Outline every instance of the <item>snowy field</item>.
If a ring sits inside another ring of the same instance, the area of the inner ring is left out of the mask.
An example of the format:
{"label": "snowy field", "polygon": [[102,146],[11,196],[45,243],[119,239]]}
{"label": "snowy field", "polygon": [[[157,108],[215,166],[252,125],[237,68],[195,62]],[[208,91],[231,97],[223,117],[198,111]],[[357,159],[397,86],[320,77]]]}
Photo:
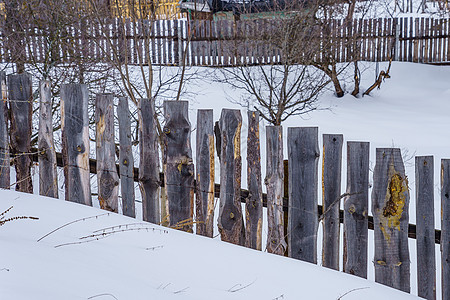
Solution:
{"label": "snowy field", "polygon": [[[115,225],[136,223],[136,221],[119,215],[107,215],[74,223],[59,230],[38,242],[40,237],[64,224],[82,218],[104,214],[103,211],[62,201],[0,190],[0,212],[14,206],[7,216],[39,216],[39,221],[23,220],[9,222],[0,228],[0,299],[270,299],[340,299],[402,299],[410,296],[373,283],[373,267],[371,261],[368,281],[302,262],[255,251],[204,238],[143,223],[124,227],[102,230]],[[406,63],[393,63],[390,73],[391,77],[369,96],[357,99],[350,95],[338,99],[329,91],[320,100],[320,109],[302,117],[292,117],[284,123],[285,158],[287,154],[286,140],[288,127],[301,126],[319,126],[319,147],[323,133],[344,134],[344,141],[369,141],[371,149],[370,159],[372,171],[375,163],[375,148],[380,147],[397,147],[402,149],[411,194],[410,223],[415,223],[414,155],[434,155],[435,171],[435,209],[436,227],[440,228],[439,168],[441,158],[450,158],[450,141],[448,137],[450,126],[450,68]],[[192,147],[195,153],[195,138],[196,110],[200,108],[214,108],[214,119],[219,120],[221,108],[241,108],[227,101],[227,96],[236,99],[240,96],[219,82],[198,82],[190,91],[195,94],[190,104],[190,118],[193,129]],[[246,110],[242,109],[243,122],[242,135],[242,187],[246,189]],[[410,240],[412,293],[416,294],[415,240]],[[374,64],[367,64],[368,71],[363,76],[361,91],[374,82]],[[265,124],[261,122],[261,144],[263,179],[265,175]],[[346,190],[346,147],[344,143],[342,191]],[[440,271],[438,267],[437,294],[440,300]],[[373,242],[369,243],[369,260],[373,259]],[[219,178],[218,160],[216,162],[216,183]],[[441,265],[437,247],[437,266]],[[79,237],[97,235],[80,241]],[[349,80],[347,90],[353,89]],[[382,70],[387,64],[381,64]]]}

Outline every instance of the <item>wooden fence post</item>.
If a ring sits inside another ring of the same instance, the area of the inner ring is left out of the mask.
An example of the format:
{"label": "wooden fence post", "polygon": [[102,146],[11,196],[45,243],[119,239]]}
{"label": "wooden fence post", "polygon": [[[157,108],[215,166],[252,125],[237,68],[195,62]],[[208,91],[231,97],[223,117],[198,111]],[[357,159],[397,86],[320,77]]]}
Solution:
{"label": "wooden fence post", "polygon": [[223,108],[219,122],[220,138],[221,149],[220,152],[220,201],[218,223],[218,227],[222,240],[233,244],[244,245],[245,241],[245,235],[240,197],[241,179],[241,163],[240,140],[242,121],[240,110],[224,109]]}
{"label": "wooden fence post", "polygon": [[191,128],[188,116],[188,101],[164,101],[164,114],[166,122],[163,130],[164,134],[164,143],[165,149],[163,157],[166,199],[166,205],[169,215],[169,226],[181,230],[192,232],[193,221],[194,176],[194,167],[192,157],[192,151],[190,141],[190,132]]}
{"label": "wooden fence post", "polygon": [[259,127],[259,121],[260,117],[259,112],[252,111],[248,111],[248,127],[247,150],[247,180],[249,195],[246,200],[246,211],[245,215],[246,221],[246,231],[245,235],[246,239],[246,247],[259,250],[262,249],[262,217],[263,212],[262,193],[261,170],[261,157],[260,150]]}
{"label": "wooden fence post", "polygon": [[140,189],[142,197],[142,202],[143,220],[153,223],[158,224],[160,223],[160,207],[158,191],[160,186],[159,167],[158,137],[156,129],[156,122],[155,117],[156,115],[154,102],[150,99],[139,99],[139,106],[138,110],[139,120],[139,143],[140,155],[139,178]]}
{"label": "wooden fence post", "polygon": [[318,127],[300,128],[296,128],[288,128],[289,191],[289,209],[288,232],[288,249],[290,257],[313,263],[317,263],[317,241],[318,215],[317,207],[318,203],[317,199],[318,177],[318,161],[320,154],[318,143]]}
{"label": "wooden fence post", "polygon": [[415,158],[415,172],[416,194],[416,220],[417,264],[418,296],[428,299],[436,299],[436,274],[435,251],[434,208],[434,165],[433,156],[420,156]]}
{"label": "wooden fence post", "polygon": [[322,177],[323,211],[324,228],[323,241],[322,265],[332,269],[339,270],[339,235],[340,229],[339,214],[341,194],[341,180],[342,158],[343,135],[337,135],[323,134],[323,154]]}
{"label": "wooden fence post", "polygon": [[269,253],[273,253],[281,255],[285,254],[287,246],[285,239],[283,202],[284,182],[283,142],[282,137],[282,126],[266,126],[267,158],[267,174],[265,179],[265,183],[267,187],[267,204],[268,226],[268,231],[267,244],[266,248]]}
{"label": "wooden fence post", "polygon": [[9,114],[7,102],[6,80],[6,76],[5,72],[1,71],[0,74],[0,97],[2,97],[0,103],[0,188],[9,189],[10,185],[10,166],[9,141],[10,141],[8,129],[8,114]]}
{"label": "wooden fence post", "polygon": [[400,149],[396,148],[376,148],[376,163],[374,171],[374,175],[372,197],[372,211],[374,218],[375,255],[374,259],[375,269],[375,278],[376,282],[407,292],[410,292],[410,265],[408,245],[409,198],[408,181],[406,176],[402,159]]}
{"label": "wooden fence post", "polygon": [[27,74],[22,74],[18,75],[8,75],[8,87],[11,115],[11,129],[10,133],[11,145],[11,150],[14,157],[14,162],[16,170],[16,190],[22,192],[33,193],[31,169],[32,162],[30,157],[31,145],[32,115],[32,83],[31,76]]}
{"label": "wooden fence post", "polygon": [[95,120],[96,126],[96,147],[97,169],[98,193],[98,199],[101,208],[113,212],[118,212],[118,190],[119,180],[115,160],[114,118],[114,108],[113,104],[114,98],[113,94],[98,94],[96,97]]}
{"label": "wooden fence post", "polygon": [[197,234],[198,234],[213,238],[214,216],[214,188],[215,182],[214,153],[214,143],[213,120],[213,110],[198,110],[197,115],[196,151],[196,179],[197,183],[196,190],[196,222]]}
{"label": "wooden fence post", "polygon": [[58,191],[56,151],[55,151],[53,135],[53,128],[51,88],[51,82],[46,80],[40,82],[40,98],[39,121],[38,146],[39,156],[39,191],[40,195],[51,197],[58,198]]}
{"label": "wooden fence post", "polygon": [[343,271],[360,277],[367,278],[368,244],[368,210],[369,188],[369,142],[347,142],[347,185],[346,196],[344,200],[344,237],[343,260]]}
{"label": "wooden fence post", "polygon": [[442,159],[441,164],[441,253],[442,275],[442,299],[446,300],[450,299],[450,230],[450,159]]}
{"label": "wooden fence post", "polygon": [[62,142],[65,182],[65,196],[66,200],[92,206],[90,178],[89,163],[89,154],[90,150],[89,135],[88,102],[89,97],[87,85],[83,84],[66,84],[61,86],[61,110]]}
{"label": "wooden fence post", "polygon": [[134,179],[133,168],[134,170],[134,160],[132,151],[131,136],[131,124],[130,115],[127,97],[119,97],[117,111],[119,126],[119,167],[121,188],[122,206],[123,214],[130,217],[135,218],[135,202]]}

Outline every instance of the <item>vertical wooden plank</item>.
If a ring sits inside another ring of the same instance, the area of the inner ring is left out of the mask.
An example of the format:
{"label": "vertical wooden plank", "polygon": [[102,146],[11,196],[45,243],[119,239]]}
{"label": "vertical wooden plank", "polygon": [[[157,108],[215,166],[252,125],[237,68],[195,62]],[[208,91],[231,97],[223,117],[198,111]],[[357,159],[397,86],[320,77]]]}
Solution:
{"label": "vertical wooden plank", "polygon": [[165,150],[163,155],[166,201],[166,208],[169,215],[169,226],[175,228],[186,231],[192,232],[193,223],[194,195],[194,166],[192,158],[192,151],[190,143],[190,130],[191,128],[188,116],[188,101],[164,101],[164,107],[165,125],[163,130],[164,134],[163,138]]}
{"label": "vertical wooden plank", "polygon": [[263,212],[262,193],[261,170],[260,137],[259,139],[259,124],[260,116],[259,112],[252,111],[248,111],[248,128],[247,151],[247,181],[249,194],[246,200],[246,211],[245,215],[246,221],[246,241],[245,245],[250,248],[260,250],[262,250],[262,216]]}
{"label": "vertical wooden plank", "polygon": [[311,127],[309,128],[288,128],[288,149],[289,171],[289,209],[288,232],[288,247],[289,257],[299,259],[316,264],[317,262],[317,236],[318,220],[317,216],[318,160],[320,156],[318,141],[318,127]]}
{"label": "vertical wooden plank", "polygon": [[190,25],[188,31],[191,36],[190,42],[191,56],[191,65],[194,66],[196,62],[196,57],[195,59],[196,53],[196,40],[195,42],[196,36],[196,26],[198,21],[196,20],[191,20],[189,24]]}
{"label": "vertical wooden plank", "polygon": [[339,216],[341,188],[342,151],[343,141],[343,135],[339,135],[323,134],[323,153],[322,176],[323,215],[323,226],[324,230],[323,239],[322,265],[332,269],[339,270],[339,237],[340,227]]}
{"label": "vertical wooden plank", "polygon": [[14,161],[16,172],[16,190],[22,192],[33,193],[31,170],[32,161],[30,156],[31,142],[32,118],[32,85],[31,76],[27,74],[22,74],[18,75],[8,75],[8,87],[11,116],[11,130],[10,134],[11,148],[11,153],[15,156]]}
{"label": "vertical wooden plank", "polygon": [[407,38],[409,37],[408,30],[408,18],[403,18],[403,39],[404,37],[403,44],[403,48],[404,46],[403,53],[403,60],[401,61],[408,61],[408,53],[409,55],[408,48],[408,42]]}
{"label": "vertical wooden plank", "polygon": [[267,244],[266,248],[269,253],[273,253],[281,255],[285,254],[287,247],[285,239],[283,201],[285,180],[284,175],[283,147],[282,132],[282,126],[266,126],[267,158],[267,174],[265,179],[265,183],[267,187],[267,203],[268,229]]}
{"label": "vertical wooden plank", "polygon": [[418,62],[419,60],[419,21],[420,21],[417,17],[414,21],[414,30],[415,34],[414,36],[415,38],[413,42],[414,43],[413,54],[413,62]]}
{"label": "vertical wooden plank", "polygon": [[119,100],[117,108],[117,112],[119,127],[119,168],[121,189],[122,205],[123,216],[124,215],[134,218],[136,216],[135,211],[135,202],[134,179],[133,168],[134,170],[134,160],[132,151],[131,134],[131,121],[127,97],[119,97]]}
{"label": "vertical wooden plank", "polygon": [[10,139],[8,131],[8,114],[7,95],[6,76],[5,72],[1,71],[0,74],[0,94],[1,98],[0,105],[0,188],[9,189],[10,187],[10,160],[9,147]]}
{"label": "vertical wooden plank", "polygon": [[89,165],[89,153],[90,147],[89,143],[88,90],[87,85],[83,84],[66,84],[61,87],[61,109],[62,142],[64,166],[65,184],[65,196],[66,200],[92,206]]}
{"label": "vertical wooden plank", "polygon": [[214,147],[213,114],[213,109],[208,110],[198,110],[197,115],[196,151],[196,212],[197,234],[213,237],[214,215],[214,190],[215,180]]}
{"label": "vertical wooden plank", "polygon": [[173,54],[173,43],[172,20],[165,20],[167,27],[165,34],[167,43],[167,64],[170,65],[174,65]]}
{"label": "vertical wooden plank", "polygon": [[347,185],[346,196],[344,200],[344,236],[343,259],[343,271],[363,278],[367,278],[368,246],[368,216],[369,182],[369,142],[347,142]]}
{"label": "vertical wooden plank", "polygon": [[414,22],[412,17],[410,17],[409,20],[409,39],[408,56],[408,62],[412,62],[413,60],[413,53],[414,43],[413,38],[414,26]]}
{"label": "vertical wooden plank", "polygon": [[114,111],[113,102],[114,98],[113,94],[97,94],[96,97],[95,120],[96,126],[96,147],[97,169],[98,195],[99,204],[101,208],[113,212],[118,212],[118,190],[119,180],[115,160],[114,120]]}
{"label": "vertical wooden plank", "polygon": [[433,55],[435,47],[434,42],[435,42],[434,35],[434,19],[430,18],[430,26],[429,33],[430,37],[429,42],[429,62],[434,62],[435,56]]}
{"label": "vertical wooden plank", "polygon": [[[173,40],[173,48],[171,49],[173,57],[173,64],[176,65],[181,65],[180,62],[180,56],[179,45],[181,42],[181,37],[179,29],[179,20],[173,20],[173,30],[172,37],[171,37]],[[181,58],[182,60],[182,55]]]}
{"label": "vertical wooden plank", "polygon": [[420,18],[419,29],[418,37],[419,39],[419,49],[418,58],[418,62],[423,63],[424,61],[424,22],[424,17]]}
{"label": "vertical wooden plank", "polygon": [[367,60],[369,61],[373,61],[372,51],[373,45],[372,47],[373,42],[372,31],[372,23],[373,19],[369,19],[368,21],[368,25],[367,30],[368,28],[367,35],[368,33],[367,46]]}
{"label": "vertical wooden plank", "polygon": [[427,63],[430,61],[429,58],[429,45],[430,41],[429,36],[430,35],[429,30],[429,23],[430,19],[428,18],[426,19],[425,20],[425,26],[424,33],[425,31],[424,44],[425,42],[424,51],[424,62]]}
{"label": "vertical wooden plank", "polygon": [[57,166],[56,155],[53,138],[52,109],[51,86],[50,81],[40,81],[40,98],[39,121],[38,146],[39,156],[39,194],[45,196],[58,198]]}
{"label": "vertical wooden plank", "polygon": [[160,33],[161,37],[160,42],[162,45],[162,63],[163,65],[167,65],[168,61],[167,58],[168,54],[167,47],[168,49],[167,29],[167,21],[169,20],[160,20],[162,27]]}
{"label": "vertical wooden plank", "polygon": [[382,25],[383,19],[379,18],[378,21],[378,26],[377,33],[378,31],[377,44],[377,51],[376,58],[377,56],[377,61],[382,61],[382,53],[383,49],[382,38]]}
{"label": "vertical wooden plank", "polygon": [[241,164],[240,141],[242,118],[239,110],[223,109],[221,115],[219,122],[221,152],[220,157],[220,201],[218,223],[218,227],[222,240],[233,244],[244,245],[245,241],[245,235],[240,197],[241,181]]}
{"label": "vertical wooden plank", "polygon": [[375,271],[375,278],[376,282],[407,292],[410,292],[410,265],[408,245],[409,198],[408,181],[406,176],[402,159],[400,149],[396,148],[376,148],[376,163],[374,171],[374,175],[372,195],[372,211],[374,218],[375,255],[374,259]]}
{"label": "vertical wooden plank", "polygon": [[431,300],[436,298],[436,274],[435,251],[434,208],[434,165],[433,156],[420,156],[415,158],[415,172],[416,194],[416,218],[417,254],[418,296]]}
{"label": "vertical wooden plank", "polygon": [[362,60],[368,60],[367,51],[367,43],[368,21],[369,20],[365,19],[361,21],[364,23],[363,31],[364,30],[362,34],[363,38],[362,39]]}
{"label": "vertical wooden plank", "polygon": [[442,277],[441,275],[442,283],[442,299],[446,300],[450,299],[450,230],[450,159],[442,159],[441,162],[441,251]]}
{"label": "vertical wooden plank", "polygon": [[139,174],[139,182],[142,199],[143,220],[153,223],[158,224],[160,223],[160,214],[159,191],[160,184],[159,169],[159,162],[158,139],[155,115],[156,117],[155,104],[151,99],[144,98],[139,100],[138,114],[139,120],[139,147],[140,151]]}

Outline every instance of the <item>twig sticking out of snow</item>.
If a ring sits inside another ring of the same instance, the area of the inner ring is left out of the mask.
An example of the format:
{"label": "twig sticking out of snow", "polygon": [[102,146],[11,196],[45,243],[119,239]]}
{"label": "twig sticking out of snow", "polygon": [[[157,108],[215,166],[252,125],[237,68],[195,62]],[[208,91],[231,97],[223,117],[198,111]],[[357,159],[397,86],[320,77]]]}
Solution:
{"label": "twig sticking out of snow", "polygon": [[254,280],[254,281],[244,286],[241,284],[236,284],[226,291],[233,293],[234,292],[236,292],[242,290],[252,285],[256,282],[257,279]]}
{"label": "twig sticking out of snow", "polygon": [[109,296],[117,300],[119,299],[117,298],[113,295],[108,293],[102,293],[104,294],[100,294],[92,296],[86,299],[92,299],[97,297],[108,296]]}
{"label": "twig sticking out of snow", "polygon": [[367,289],[370,287],[362,287],[360,288],[356,288],[349,291],[348,291],[339,297],[338,296],[337,300],[341,300],[342,298],[348,294],[358,290]]}
{"label": "twig sticking out of snow", "polygon": [[97,218],[107,215],[105,216],[109,216],[111,214],[109,213],[102,213],[104,214],[94,215],[96,216],[87,217],[75,220],[65,224],[55,229],[38,239],[37,242],[39,242],[43,239],[57,231],[67,226],[78,222],[87,220],[90,219]]}

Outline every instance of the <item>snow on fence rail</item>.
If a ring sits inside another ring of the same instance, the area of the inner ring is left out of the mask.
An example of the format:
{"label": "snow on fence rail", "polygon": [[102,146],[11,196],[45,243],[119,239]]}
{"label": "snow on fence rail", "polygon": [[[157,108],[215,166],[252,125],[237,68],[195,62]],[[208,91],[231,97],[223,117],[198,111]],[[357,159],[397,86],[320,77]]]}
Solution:
{"label": "snow on fence rail", "polygon": [[[279,64],[283,58],[283,51],[274,40],[274,28],[285,25],[279,20],[242,20],[238,21],[220,20],[216,21],[206,20],[187,21],[183,20],[141,20],[119,19],[103,19],[97,22],[87,21],[62,30],[59,39],[49,39],[45,28],[26,27],[21,34],[14,32],[8,34],[3,26],[1,31],[0,48],[0,62],[42,63],[69,62],[80,62],[85,59],[91,62],[107,62],[114,61],[129,64],[181,65],[180,64],[204,66],[233,66],[245,64]],[[450,18],[400,18],[353,19],[349,25],[342,20],[331,20],[328,27],[311,31],[311,39],[322,39],[317,45],[322,48],[314,59],[320,61],[326,59],[338,62],[350,62],[355,60],[370,61],[385,61],[392,60],[425,63],[450,63]]]}
{"label": "snow on fence rail", "polygon": [[[34,150],[30,147],[31,111],[25,108],[31,105],[31,78],[27,75],[9,75],[7,86],[5,73],[0,71],[1,93],[10,95],[1,101],[1,116],[10,109],[11,120],[0,119],[1,145],[0,188],[9,188],[9,149],[17,172],[16,190],[32,193],[30,170],[32,161],[39,161],[41,170],[51,170],[58,166],[64,168],[66,192],[66,200],[92,205],[89,182],[89,173],[97,173],[99,201],[103,209],[118,212],[118,184],[122,185],[122,205],[127,216],[135,216],[131,180],[138,181],[141,187],[144,219],[192,233],[196,223],[197,234],[212,237],[215,197],[220,199],[218,225],[222,240],[236,244],[316,263],[318,222],[323,221],[323,266],[339,270],[339,223],[343,223],[344,236],[343,249],[344,272],[367,278],[368,250],[368,229],[374,229],[375,281],[410,293],[410,263],[408,237],[417,239],[418,295],[430,299],[435,299],[436,288],[435,244],[441,245],[442,299],[450,299],[450,159],[441,160],[441,230],[435,230],[434,211],[434,165],[432,156],[416,157],[416,189],[417,225],[409,224],[408,210],[410,199],[408,184],[400,149],[394,148],[376,149],[376,163],[373,176],[372,207],[373,216],[369,216],[369,142],[347,142],[347,189],[345,193],[340,192],[344,139],[342,135],[324,135],[322,155],[318,147],[318,127],[297,127],[288,129],[288,159],[283,161],[282,127],[267,126],[267,175],[264,181],[268,188],[268,194],[262,194],[262,181],[258,113],[249,111],[248,146],[248,190],[241,190],[241,162],[240,143],[242,117],[239,110],[224,109],[215,129],[213,123],[212,110],[199,110],[197,122],[197,155],[194,169],[191,146],[191,129],[188,117],[188,101],[165,101],[164,106],[165,125],[162,131],[164,144],[163,163],[164,174],[160,174],[156,130],[154,120],[155,108],[147,98],[140,101],[140,167],[133,170],[133,158],[129,155],[130,133],[126,98],[121,98],[119,112],[120,154],[119,164],[115,164],[113,109],[113,95],[96,95],[96,146],[97,160],[89,159],[89,142],[86,135],[88,114],[81,104],[87,100],[86,85],[77,84],[63,85],[61,96],[62,106],[63,154],[54,152],[52,132],[47,130],[39,134],[39,148]],[[57,181],[56,172],[40,173],[40,195],[56,196],[53,188]],[[262,206],[267,207],[268,231],[267,245],[262,245]],[[220,184],[215,184],[214,171],[215,145],[218,145],[221,173]],[[318,170],[320,157],[322,157],[322,171],[323,206],[318,205]],[[41,82],[41,102],[48,100],[49,82]],[[44,121],[52,119],[47,115],[40,119],[40,126],[48,129]],[[41,116],[49,111],[43,102],[40,109]],[[11,135],[7,136],[9,122]],[[339,209],[342,200],[344,211]],[[241,208],[245,202],[245,213]]]}

